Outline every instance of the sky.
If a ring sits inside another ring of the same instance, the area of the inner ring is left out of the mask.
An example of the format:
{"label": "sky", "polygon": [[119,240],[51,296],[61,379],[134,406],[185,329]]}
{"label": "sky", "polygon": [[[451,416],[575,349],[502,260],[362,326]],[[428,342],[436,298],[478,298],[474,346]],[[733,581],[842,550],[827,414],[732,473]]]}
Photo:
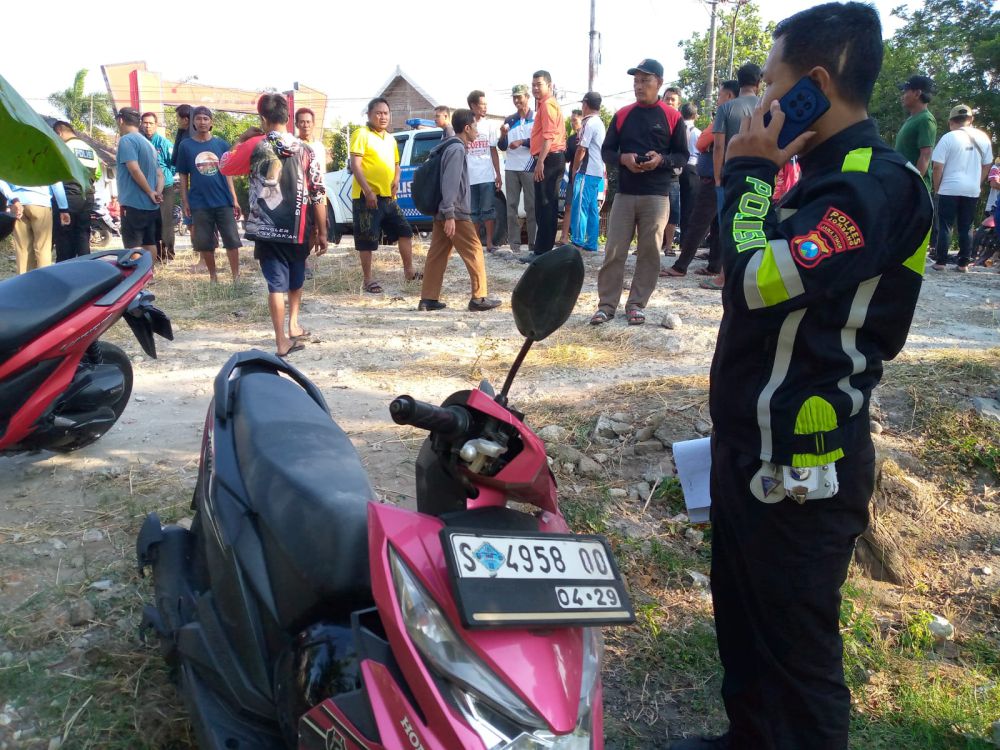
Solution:
{"label": "sky", "polygon": [[[100,14],[99,31],[82,32],[75,2],[54,0],[39,34],[5,34],[2,75],[42,114],[55,114],[47,101],[48,94],[69,87],[78,68],[88,68],[86,91],[106,91],[100,65],[145,59],[148,68],[173,81],[195,76],[200,84],[286,91],[297,81],[329,95],[328,123],[336,117],[358,121],[364,104],[386,83],[397,64],[438,103],[461,107],[470,89],[485,90],[491,113],[506,114],[511,107],[510,86],[529,82],[534,69],[549,69],[556,87],[578,99],[587,89],[590,0],[535,0],[504,19],[510,5],[503,2],[464,6],[449,3],[381,0],[378,15],[359,14],[356,3],[317,2],[299,14],[291,6],[284,15],[270,13],[255,4],[238,9],[230,3],[199,2],[197,14],[170,11],[186,5],[142,5]],[[601,34],[601,63],[595,87],[614,108],[631,100],[631,80],[625,71],[647,56],[661,61],[668,83],[684,65],[678,42],[709,28],[710,6],[699,0],[596,0],[596,28]],[[763,20],[778,20],[814,4],[797,0],[757,0]],[[875,0],[887,37],[901,25],[889,12],[901,0]],[[44,37],[48,51],[38,49]]]}

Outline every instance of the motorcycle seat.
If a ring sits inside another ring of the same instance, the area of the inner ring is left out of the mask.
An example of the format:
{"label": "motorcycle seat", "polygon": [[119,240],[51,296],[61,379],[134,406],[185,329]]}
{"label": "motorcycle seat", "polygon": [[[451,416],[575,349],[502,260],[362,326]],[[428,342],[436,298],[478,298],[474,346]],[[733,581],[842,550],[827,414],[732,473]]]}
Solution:
{"label": "motorcycle seat", "polygon": [[257,518],[269,576],[282,626],[298,622],[317,607],[344,606],[370,602],[367,523],[367,505],[375,496],[356,450],[347,435],[296,383],[269,372],[252,372],[241,375],[234,403],[232,427],[236,456],[251,507]]}
{"label": "motorcycle seat", "polygon": [[122,279],[119,269],[108,261],[62,263],[33,270],[0,282],[0,359],[6,357],[90,300],[103,294],[115,286]]}

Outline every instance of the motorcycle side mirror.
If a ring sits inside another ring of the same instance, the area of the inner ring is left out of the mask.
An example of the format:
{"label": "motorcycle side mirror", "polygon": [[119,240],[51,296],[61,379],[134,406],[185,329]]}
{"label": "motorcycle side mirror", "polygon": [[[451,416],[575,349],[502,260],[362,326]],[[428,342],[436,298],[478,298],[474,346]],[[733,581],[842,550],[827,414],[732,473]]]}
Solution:
{"label": "motorcycle side mirror", "polygon": [[529,265],[513,290],[511,300],[513,314],[518,330],[526,339],[508,374],[500,394],[495,398],[498,403],[505,405],[512,382],[533,343],[545,339],[561,327],[572,313],[582,287],[584,276],[584,265],[577,249],[571,245],[563,245],[540,256]]}
{"label": "motorcycle side mirror", "polygon": [[579,253],[573,245],[562,245],[540,256],[529,265],[513,290],[511,300],[514,319],[520,333],[533,342],[543,340],[560,328],[572,313],[581,290],[584,278],[584,265]]}

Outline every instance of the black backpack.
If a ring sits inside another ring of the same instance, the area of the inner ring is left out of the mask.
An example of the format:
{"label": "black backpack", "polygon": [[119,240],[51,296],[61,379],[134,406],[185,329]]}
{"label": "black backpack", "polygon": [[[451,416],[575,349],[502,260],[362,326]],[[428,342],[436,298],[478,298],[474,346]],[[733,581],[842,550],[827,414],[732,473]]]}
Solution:
{"label": "black backpack", "polygon": [[426,161],[415,171],[411,185],[411,198],[416,209],[425,216],[435,216],[438,212],[442,198],[441,183],[441,162],[443,153],[452,143],[462,143],[458,137],[451,137],[432,149]]}

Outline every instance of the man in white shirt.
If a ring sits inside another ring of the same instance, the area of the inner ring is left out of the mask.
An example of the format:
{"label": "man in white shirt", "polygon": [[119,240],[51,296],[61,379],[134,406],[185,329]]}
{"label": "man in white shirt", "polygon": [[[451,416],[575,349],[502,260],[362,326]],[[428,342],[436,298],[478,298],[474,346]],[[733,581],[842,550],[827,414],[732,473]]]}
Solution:
{"label": "man in white shirt", "polygon": [[596,252],[598,248],[599,224],[598,195],[604,175],[604,164],[601,152],[605,136],[605,127],[599,115],[602,99],[598,92],[590,91],[582,99],[583,122],[571,172],[575,175],[571,220],[571,243],[587,251]]}
{"label": "man in white shirt", "polygon": [[473,90],[467,97],[468,104],[476,119],[477,137],[467,147],[467,161],[470,187],[471,217],[474,225],[484,224],[486,231],[487,252],[495,252],[497,248],[494,243],[496,192],[502,185],[499,158],[497,149],[498,129],[493,121],[486,119],[487,103],[485,93],[479,90]]}
{"label": "man in white shirt", "polygon": [[512,86],[512,98],[516,111],[506,119],[501,127],[497,147],[506,154],[505,159],[508,243],[513,253],[519,253],[521,236],[519,217],[519,206],[523,194],[529,252],[533,249],[536,228],[534,200],[534,161],[530,152],[530,136],[534,121],[534,114],[530,106],[530,89],[525,83]]}
{"label": "man in white shirt", "polygon": [[966,272],[971,259],[973,218],[981,187],[991,167],[993,158],[990,140],[985,133],[971,126],[974,118],[972,109],[964,104],[953,107],[949,116],[950,131],[940,139],[931,156],[933,190],[937,204],[939,223],[936,246],[934,270],[946,269],[952,227],[957,224],[959,247],[957,271]]}
{"label": "man in white shirt", "polygon": [[679,178],[680,200],[680,226],[682,234],[688,225],[688,219],[692,210],[695,196],[699,182],[697,171],[698,153],[696,143],[702,131],[695,124],[698,113],[697,106],[690,101],[681,106],[680,111],[687,129],[689,153],[689,159]]}
{"label": "man in white shirt", "polygon": [[315,114],[311,109],[303,107],[298,109],[295,113],[295,120],[298,138],[312,148],[316,157],[316,162],[320,165],[321,171],[325,174],[327,170],[327,161],[326,150],[321,138],[314,139],[315,131]]}

